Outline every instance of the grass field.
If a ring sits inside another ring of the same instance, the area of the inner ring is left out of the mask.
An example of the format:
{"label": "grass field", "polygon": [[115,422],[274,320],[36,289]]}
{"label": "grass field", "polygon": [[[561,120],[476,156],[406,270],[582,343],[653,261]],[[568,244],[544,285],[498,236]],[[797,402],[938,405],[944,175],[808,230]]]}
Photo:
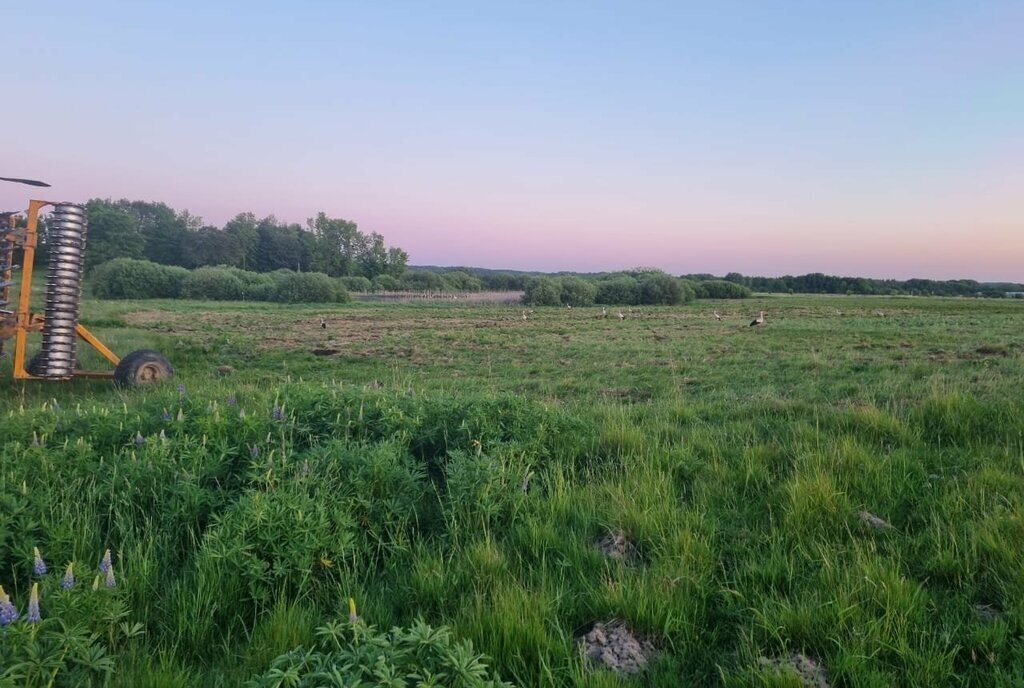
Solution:
{"label": "grass field", "polygon": [[[777,660],[799,652],[824,667],[832,686],[1024,686],[1024,302],[954,299],[760,296],[747,301],[648,308],[604,320],[599,309],[538,309],[523,320],[520,306],[357,304],[327,307],[185,302],[85,302],[83,321],[117,351],[158,348],[177,366],[176,383],[135,391],[120,391],[103,381],[13,383],[7,358],[0,371],[0,582],[25,614],[36,546],[52,569],[42,580],[36,655],[20,630],[19,676],[1,685],[73,685],[86,679],[117,686],[233,686],[267,670],[275,656],[313,640],[316,627],[347,616],[347,598],[356,599],[362,620],[382,628],[425,620],[470,641],[504,680],[523,686],[800,686],[800,678]],[[626,678],[588,665],[574,641],[594,623],[619,618],[655,649],[644,673]],[[57,638],[61,620],[96,634],[90,660],[66,660],[88,654]],[[118,587],[89,591],[99,556],[112,549]],[[597,544],[611,534],[626,542],[624,557],[607,557]],[[72,560],[80,577],[72,591],[60,591],[60,574]],[[761,307],[769,312],[764,328],[746,326]]]}

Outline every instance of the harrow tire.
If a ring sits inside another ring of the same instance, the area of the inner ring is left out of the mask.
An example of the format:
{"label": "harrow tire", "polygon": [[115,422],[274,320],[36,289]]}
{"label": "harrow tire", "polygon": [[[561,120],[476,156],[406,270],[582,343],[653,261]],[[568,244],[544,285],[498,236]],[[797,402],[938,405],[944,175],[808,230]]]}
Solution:
{"label": "harrow tire", "polygon": [[157,351],[149,350],[138,350],[130,353],[121,359],[114,371],[114,380],[117,385],[123,387],[136,387],[163,381],[173,377],[173,368],[169,361]]}

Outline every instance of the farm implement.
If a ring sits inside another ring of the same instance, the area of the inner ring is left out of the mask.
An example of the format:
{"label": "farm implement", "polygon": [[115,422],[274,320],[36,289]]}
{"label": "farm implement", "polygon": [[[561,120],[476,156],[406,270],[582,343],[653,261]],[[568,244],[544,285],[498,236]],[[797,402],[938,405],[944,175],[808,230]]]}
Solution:
{"label": "farm implement", "polygon": [[[71,378],[112,378],[121,386],[136,386],[171,378],[173,367],[160,353],[150,350],[136,350],[120,358],[79,321],[87,216],[84,206],[71,203],[31,200],[27,211],[0,212],[0,354],[7,339],[13,338],[13,377],[17,380],[67,380]],[[41,210],[51,206],[51,212],[45,223],[48,254],[45,285],[45,303],[42,315],[31,309],[33,264],[35,259]],[[113,370],[82,370],[77,355],[79,339],[91,346],[113,366]],[[41,350],[26,361],[27,334],[40,331],[42,338]],[[21,276],[16,305],[11,302],[11,288],[15,286],[14,273],[20,267],[13,262],[20,257]],[[41,182],[0,177],[4,181],[11,181],[39,186],[49,186]]]}

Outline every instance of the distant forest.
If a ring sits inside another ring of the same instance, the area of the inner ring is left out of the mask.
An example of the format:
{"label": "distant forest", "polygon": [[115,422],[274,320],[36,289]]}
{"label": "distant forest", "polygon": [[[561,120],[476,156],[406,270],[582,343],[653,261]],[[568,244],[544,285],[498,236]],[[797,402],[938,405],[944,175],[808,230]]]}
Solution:
{"label": "distant forest", "polygon": [[[87,203],[89,222],[86,256],[86,270],[115,258],[131,258],[184,267],[226,266],[254,272],[270,272],[285,269],[301,272],[317,272],[344,279],[350,291],[403,290],[431,291],[530,290],[538,278],[556,279],[579,278],[607,285],[619,280],[643,280],[643,275],[662,271],[641,268],[605,273],[556,272],[550,273],[470,267],[408,266],[408,254],[400,248],[388,245],[379,233],[362,233],[355,222],[318,213],[304,224],[280,222],[272,215],[258,219],[252,212],[239,213],[222,227],[211,225],[186,211],[177,211],[164,203],[95,198]],[[1024,285],[1015,283],[984,283],[969,279],[949,280],[912,279],[903,280],[832,276],[819,273],[778,277],[747,276],[735,272],[720,276],[702,273],[678,275],[683,285],[693,289],[698,297],[726,293],[727,282],[753,292],[808,294],[905,295],[966,296],[1001,298],[1015,292],[1024,292]],[[38,260],[46,260],[46,230],[43,222]]]}

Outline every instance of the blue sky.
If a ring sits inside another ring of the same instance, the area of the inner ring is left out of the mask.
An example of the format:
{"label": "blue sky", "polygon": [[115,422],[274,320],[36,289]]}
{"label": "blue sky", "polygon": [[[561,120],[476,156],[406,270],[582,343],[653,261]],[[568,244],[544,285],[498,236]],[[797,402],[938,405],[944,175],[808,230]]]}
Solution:
{"label": "blue sky", "polygon": [[[299,222],[321,210],[351,219],[410,251],[414,263],[587,270],[652,265],[679,272],[774,274],[820,271],[847,274],[1024,280],[1024,2],[416,3],[185,3],[19,3],[3,10],[8,54],[0,75],[19,106],[6,114],[3,175],[45,177],[61,201],[111,196],[165,201],[219,224],[246,209]],[[25,187],[2,186],[0,206],[25,204]]]}

